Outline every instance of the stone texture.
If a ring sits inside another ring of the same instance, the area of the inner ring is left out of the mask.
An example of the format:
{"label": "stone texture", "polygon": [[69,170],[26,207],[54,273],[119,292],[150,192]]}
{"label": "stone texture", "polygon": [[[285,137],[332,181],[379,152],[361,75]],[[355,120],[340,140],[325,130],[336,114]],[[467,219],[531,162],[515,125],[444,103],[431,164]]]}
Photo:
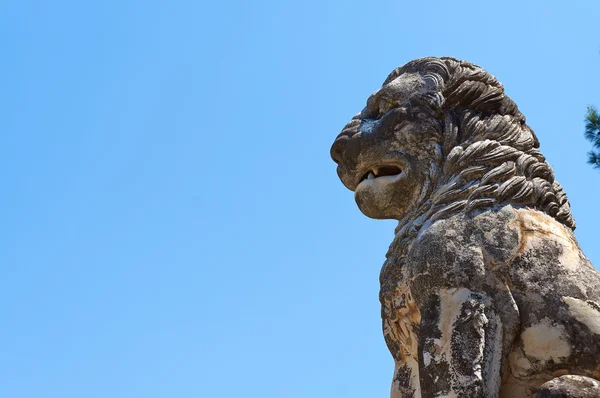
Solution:
{"label": "stone texture", "polygon": [[598,380],[583,376],[567,375],[552,380],[542,385],[537,392],[536,398],[599,398],[600,384]]}
{"label": "stone texture", "polygon": [[580,250],[573,232],[575,225],[566,195],[539,149],[539,142],[512,100],[505,95],[502,85],[491,75],[476,65],[451,58],[422,58],[394,70],[379,90],[368,99],[366,107],[347,124],[330,148],[341,181],[353,192],[360,210],[370,218],[399,220],[380,275],[383,333],[395,363],[390,397],[518,397],[600,396],[597,380],[600,376],[600,275]]}

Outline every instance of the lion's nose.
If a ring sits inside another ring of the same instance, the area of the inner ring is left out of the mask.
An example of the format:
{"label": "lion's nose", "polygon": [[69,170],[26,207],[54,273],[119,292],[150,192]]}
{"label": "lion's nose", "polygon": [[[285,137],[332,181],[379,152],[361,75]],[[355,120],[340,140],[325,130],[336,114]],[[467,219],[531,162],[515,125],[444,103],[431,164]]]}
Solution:
{"label": "lion's nose", "polygon": [[361,150],[361,140],[356,137],[340,136],[333,144],[330,151],[331,157],[337,164],[347,171],[352,170],[356,167]]}
{"label": "lion's nose", "polygon": [[344,160],[345,154],[347,150],[348,144],[357,133],[361,123],[361,119],[360,118],[361,114],[359,113],[352,118],[344,127],[332,146],[330,152],[331,157],[338,165],[342,163],[345,159]]}
{"label": "lion's nose", "polygon": [[340,139],[336,139],[330,150],[330,154],[333,161],[339,165],[342,162],[343,158],[343,154],[346,148],[346,144],[347,138],[345,138]]}

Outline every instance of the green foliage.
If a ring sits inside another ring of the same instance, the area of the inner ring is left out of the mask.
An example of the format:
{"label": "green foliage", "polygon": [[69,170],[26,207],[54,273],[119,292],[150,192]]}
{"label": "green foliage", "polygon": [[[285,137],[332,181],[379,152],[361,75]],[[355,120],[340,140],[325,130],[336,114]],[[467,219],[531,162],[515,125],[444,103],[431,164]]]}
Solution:
{"label": "green foliage", "polygon": [[588,106],[586,115],[585,120],[585,137],[588,141],[592,142],[593,148],[588,154],[588,163],[592,165],[595,168],[600,168],[600,152],[598,151],[600,148],[600,115],[597,109],[593,106]]}

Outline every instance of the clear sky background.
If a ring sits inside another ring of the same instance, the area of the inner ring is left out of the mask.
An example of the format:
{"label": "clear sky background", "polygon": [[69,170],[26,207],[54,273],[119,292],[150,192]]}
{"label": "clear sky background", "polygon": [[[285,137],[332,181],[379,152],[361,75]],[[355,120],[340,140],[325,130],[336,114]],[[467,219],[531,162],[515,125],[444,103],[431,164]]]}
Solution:
{"label": "clear sky background", "polygon": [[352,195],[338,180],[328,151],[334,137],[392,69],[416,57],[452,55],[481,65],[501,80],[539,137],[543,151],[568,194],[578,226],[576,233],[587,256],[600,266],[598,238],[600,174],[585,163],[588,144],[583,137],[585,105],[600,102],[600,1],[427,1],[388,1],[47,1],[5,0],[0,3],[1,92],[0,177],[2,183],[0,249],[0,396],[13,398],[202,397],[298,398],[303,397],[384,397],[388,394],[393,365],[379,328],[378,273],[393,234],[394,222],[369,220],[356,209]]}

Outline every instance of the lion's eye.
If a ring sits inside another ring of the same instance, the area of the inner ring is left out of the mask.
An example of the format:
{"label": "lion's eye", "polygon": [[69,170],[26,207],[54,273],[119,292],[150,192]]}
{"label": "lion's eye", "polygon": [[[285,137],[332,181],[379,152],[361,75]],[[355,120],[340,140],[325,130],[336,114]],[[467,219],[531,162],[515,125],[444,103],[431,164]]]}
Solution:
{"label": "lion's eye", "polygon": [[381,99],[379,103],[378,118],[382,116],[386,113],[400,105],[398,101],[396,101],[389,99]]}
{"label": "lion's eye", "polygon": [[373,95],[367,100],[366,113],[365,111],[362,118],[374,119],[378,119],[391,110],[398,107],[400,104],[398,100],[393,98],[387,97],[383,92],[378,92]]}

